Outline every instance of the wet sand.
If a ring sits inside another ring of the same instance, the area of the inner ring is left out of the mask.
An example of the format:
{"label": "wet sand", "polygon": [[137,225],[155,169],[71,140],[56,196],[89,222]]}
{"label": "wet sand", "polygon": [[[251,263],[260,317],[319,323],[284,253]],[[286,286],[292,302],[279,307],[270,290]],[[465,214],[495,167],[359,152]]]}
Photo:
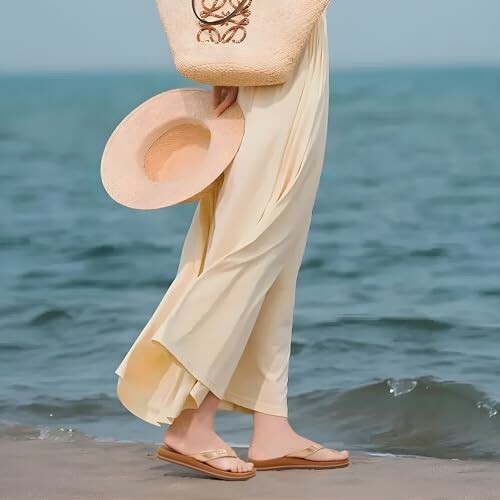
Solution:
{"label": "wet sand", "polygon": [[[0,500],[19,499],[106,499],[126,500],[130,499],[153,500],[159,499],[190,500],[198,499],[215,500],[251,499],[298,500],[334,499],[427,500],[459,499],[476,500],[500,499],[500,463],[476,461],[443,460],[428,458],[406,458],[376,457],[354,453],[351,467],[333,471],[297,471],[261,472],[254,478],[245,482],[228,482],[205,478],[195,473],[155,459],[155,444],[133,444],[98,442],[89,439],[81,442],[66,442],[35,440],[0,441]],[[243,457],[244,451],[238,450]]]}

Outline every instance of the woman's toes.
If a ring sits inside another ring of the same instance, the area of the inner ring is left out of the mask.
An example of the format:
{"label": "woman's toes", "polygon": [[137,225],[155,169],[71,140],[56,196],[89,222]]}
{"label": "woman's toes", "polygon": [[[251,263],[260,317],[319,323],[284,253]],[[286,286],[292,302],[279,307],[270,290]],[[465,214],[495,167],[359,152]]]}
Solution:
{"label": "woman's toes", "polygon": [[253,467],[253,464],[243,461],[241,461],[239,469],[239,472],[248,472],[252,471]]}
{"label": "woman's toes", "polygon": [[349,454],[346,450],[338,451],[334,449],[324,448],[319,450],[309,457],[310,459],[320,461],[344,460],[349,458]]}
{"label": "woman's toes", "polygon": [[216,459],[210,462],[210,464],[217,468],[219,468],[222,470],[229,472],[235,472],[235,467],[236,467],[234,459],[222,458],[218,459]]}
{"label": "woman's toes", "polygon": [[244,461],[238,458],[221,458],[210,461],[210,464],[215,467],[229,472],[240,473],[248,472],[253,470],[253,464]]}
{"label": "woman's toes", "polygon": [[344,460],[349,458],[349,454],[347,450],[338,451],[336,450],[329,450],[330,458],[332,460]]}

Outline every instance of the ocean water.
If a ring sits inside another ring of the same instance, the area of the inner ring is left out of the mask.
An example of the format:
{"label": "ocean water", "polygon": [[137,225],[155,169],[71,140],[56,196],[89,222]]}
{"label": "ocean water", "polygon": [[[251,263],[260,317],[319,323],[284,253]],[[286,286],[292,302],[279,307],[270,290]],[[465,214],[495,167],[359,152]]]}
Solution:
{"label": "ocean water", "polygon": [[[333,446],[379,453],[413,454],[453,458],[479,457],[500,460],[500,68],[436,68],[432,69],[391,69],[333,70],[327,154],[307,249],[299,276],[289,385],[291,421],[298,430]],[[0,90],[0,437],[75,440],[86,438],[160,442],[162,429],[146,424],[127,412],[116,399],[116,368],[173,280],[183,239],[195,205],[179,206],[154,212],[136,212],[117,205],[107,197],[100,184],[99,161],[106,140],[120,119],[143,100],[165,89],[192,84],[170,73],[140,73],[1,76]],[[232,444],[244,444],[249,434],[251,418],[223,412],[217,426]]]}

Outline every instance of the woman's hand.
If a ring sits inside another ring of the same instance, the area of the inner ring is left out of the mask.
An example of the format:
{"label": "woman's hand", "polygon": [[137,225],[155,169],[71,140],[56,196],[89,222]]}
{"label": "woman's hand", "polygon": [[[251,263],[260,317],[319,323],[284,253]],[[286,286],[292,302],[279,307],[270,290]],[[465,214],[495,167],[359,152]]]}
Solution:
{"label": "woman's hand", "polygon": [[217,117],[221,114],[230,106],[236,101],[238,94],[239,87],[234,86],[214,86],[213,91],[213,104],[215,108],[215,113]]}

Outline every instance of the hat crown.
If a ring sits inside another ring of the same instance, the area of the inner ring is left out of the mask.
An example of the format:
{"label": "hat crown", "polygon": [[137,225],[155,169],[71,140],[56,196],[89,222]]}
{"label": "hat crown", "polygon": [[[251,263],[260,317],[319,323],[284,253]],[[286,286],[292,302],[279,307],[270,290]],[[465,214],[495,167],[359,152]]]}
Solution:
{"label": "hat crown", "polygon": [[244,135],[244,116],[237,102],[233,104],[217,117],[214,112],[211,91],[203,89],[182,88],[171,90],[148,99],[125,117],[112,133],[105,147],[101,162],[101,179],[107,193],[117,202],[128,207],[142,210],[155,209],[197,200],[208,191],[232,161],[239,150]]}

